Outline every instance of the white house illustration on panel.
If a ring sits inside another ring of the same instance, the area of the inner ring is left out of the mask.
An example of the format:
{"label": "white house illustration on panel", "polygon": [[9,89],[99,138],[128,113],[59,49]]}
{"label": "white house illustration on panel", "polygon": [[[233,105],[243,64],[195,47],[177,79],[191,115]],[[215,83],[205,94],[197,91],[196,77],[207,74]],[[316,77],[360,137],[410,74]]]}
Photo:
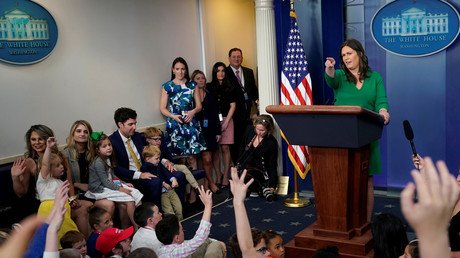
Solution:
{"label": "white house illustration on panel", "polygon": [[448,23],[449,19],[448,14],[436,14],[426,13],[426,11],[413,7],[401,12],[401,15],[397,15],[396,17],[390,17],[382,18],[382,36],[411,36],[422,35],[435,34],[448,33]]}
{"label": "white house illustration on panel", "polygon": [[18,9],[13,10],[5,13],[0,19],[0,40],[14,41],[25,40],[49,40],[48,21],[44,19],[35,19],[28,14]]}

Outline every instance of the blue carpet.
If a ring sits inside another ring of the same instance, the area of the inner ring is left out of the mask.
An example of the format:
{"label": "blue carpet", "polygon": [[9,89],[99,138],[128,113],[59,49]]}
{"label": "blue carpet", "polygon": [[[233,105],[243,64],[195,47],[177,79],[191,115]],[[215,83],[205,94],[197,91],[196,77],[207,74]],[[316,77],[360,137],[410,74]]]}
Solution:
{"label": "blue carpet", "polygon": [[[283,205],[284,198],[280,198],[276,201],[271,203],[267,202],[262,198],[246,198],[246,206],[250,221],[251,226],[262,230],[271,229],[281,234],[286,243],[294,237],[294,235],[305,228],[316,220],[316,211],[314,205],[314,199],[312,199],[312,204],[306,207],[300,208],[288,208]],[[235,224],[235,220],[232,202],[230,199],[217,205],[213,208],[213,212],[211,220],[212,225],[210,237],[223,241],[227,243],[230,236],[236,232]],[[399,198],[389,197],[376,197],[375,201],[374,216],[383,213],[390,213],[402,219],[405,224],[407,224],[402,215],[400,208]],[[201,219],[202,213],[197,214],[188,218],[182,222],[185,234],[185,239],[189,239],[193,237]],[[409,227],[407,231],[412,231]],[[232,257],[229,252],[228,257]]]}

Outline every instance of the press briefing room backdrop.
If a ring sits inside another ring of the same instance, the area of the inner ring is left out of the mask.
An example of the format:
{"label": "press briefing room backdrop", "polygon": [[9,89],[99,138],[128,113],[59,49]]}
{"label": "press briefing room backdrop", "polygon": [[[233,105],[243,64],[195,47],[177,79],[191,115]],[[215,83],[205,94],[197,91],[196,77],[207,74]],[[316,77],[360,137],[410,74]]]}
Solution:
{"label": "press briefing room backdrop", "polygon": [[[332,56],[339,61],[339,47],[345,38],[357,38],[363,43],[372,69],[378,71],[383,77],[390,106],[391,122],[385,127],[381,141],[383,173],[374,177],[376,188],[400,190],[411,178],[409,172],[413,167],[411,160],[411,147],[405,137],[402,124],[404,120],[410,120],[415,136],[414,141],[418,153],[446,161],[451,172],[455,175],[460,171],[460,100],[460,83],[458,79],[460,68],[460,47],[458,37],[446,48],[436,53],[417,57],[405,56],[385,49],[377,43],[376,35],[372,35],[373,18],[375,26],[390,14],[394,18],[400,18],[410,12],[416,12],[427,19],[432,15],[446,14],[449,10],[450,33],[458,34],[458,10],[460,10],[460,1],[439,1],[435,0],[419,1],[400,0],[395,2],[391,1],[335,1],[330,0],[306,1],[295,1],[295,9],[313,83],[314,104],[332,104],[333,96],[323,79],[325,57]],[[286,14],[289,9],[289,1],[276,1],[276,15],[278,50],[278,57],[283,56],[286,38],[289,28],[289,21]],[[425,31],[425,37],[414,35],[401,39],[406,40],[419,41],[405,44],[408,48],[429,48],[435,40],[441,41],[446,39],[448,33],[437,33],[442,37],[428,37],[430,33]],[[290,165],[288,161],[284,166],[288,169]],[[397,6],[388,6],[396,2]]]}
{"label": "press briefing room backdrop", "polygon": [[[83,118],[90,120],[94,129],[109,132],[115,130],[112,116],[115,109],[120,106],[131,106],[139,112],[139,127],[161,124],[164,120],[158,109],[160,86],[170,75],[170,62],[177,56],[185,57],[190,67],[208,70],[216,59],[225,61],[225,49],[239,45],[245,52],[245,64],[257,71],[257,61],[255,57],[255,17],[245,13],[244,17],[249,19],[247,29],[240,25],[248,35],[219,41],[220,24],[236,17],[232,15],[221,21],[210,20],[203,10],[218,3],[230,4],[236,3],[252,9],[254,1],[245,0],[202,0],[138,1],[134,4],[121,0],[89,1],[55,1],[35,0],[55,17],[59,33],[56,47],[46,59],[34,65],[20,66],[0,63],[0,76],[2,80],[0,99],[0,136],[0,158],[3,164],[24,151],[24,133],[31,124],[44,123],[55,129],[59,142],[63,144],[72,121]],[[382,48],[377,42],[370,29],[374,17],[391,1],[295,0],[295,9],[313,83],[313,94],[314,104],[331,104],[333,100],[332,93],[326,86],[323,78],[325,57],[332,56],[339,60],[339,46],[346,37],[358,38],[365,46],[371,67],[381,73],[384,79],[390,105],[391,121],[385,128],[381,142],[384,173],[375,177],[376,186],[386,188],[400,188],[410,180],[409,172],[412,168],[410,147],[403,134],[402,121],[407,119],[411,122],[415,135],[415,144],[420,154],[446,160],[452,173],[457,174],[460,166],[460,140],[456,133],[460,131],[460,84],[457,78],[460,65],[460,48],[458,38],[441,51],[425,56],[411,57],[395,54]],[[289,0],[274,0],[277,43],[278,68],[280,69],[289,27]],[[446,11],[438,6],[447,2],[458,13],[449,15],[449,22],[459,18],[460,0],[451,1],[425,0],[400,0],[394,2],[412,5],[426,15],[443,15]],[[411,8],[406,8],[387,17],[394,18]],[[287,160],[283,165],[285,172],[293,169]],[[24,1],[3,0],[1,4],[9,2],[21,5]]]}

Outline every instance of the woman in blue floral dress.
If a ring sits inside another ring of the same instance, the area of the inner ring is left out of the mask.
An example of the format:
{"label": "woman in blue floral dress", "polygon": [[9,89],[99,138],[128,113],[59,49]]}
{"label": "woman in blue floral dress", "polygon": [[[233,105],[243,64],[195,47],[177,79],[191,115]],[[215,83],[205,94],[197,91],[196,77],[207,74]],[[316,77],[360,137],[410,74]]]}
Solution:
{"label": "woman in blue floral dress", "polygon": [[183,58],[179,57],[173,61],[172,68],[171,80],[163,84],[160,103],[160,110],[163,115],[167,117],[166,128],[168,134],[167,141],[168,147],[173,155],[188,156],[188,162],[193,169],[196,169],[196,160],[195,155],[205,149],[205,143],[201,133],[200,123],[195,118],[195,114],[201,110],[202,106],[197,93],[195,90],[196,84],[190,80],[187,62]]}

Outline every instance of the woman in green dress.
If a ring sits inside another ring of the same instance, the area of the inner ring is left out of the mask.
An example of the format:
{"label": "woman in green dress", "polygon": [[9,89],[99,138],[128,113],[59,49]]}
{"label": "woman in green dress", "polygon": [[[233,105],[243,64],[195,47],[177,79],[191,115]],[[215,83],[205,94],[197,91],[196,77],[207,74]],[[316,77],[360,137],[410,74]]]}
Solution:
{"label": "woman in green dress", "polygon": [[[335,60],[331,57],[327,57],[325,63],[325,78],[328,85],[333,89],[335,100],[335,105],[352,106],[359,106],[378,113],[383,117],[384,124],[388,124],[390,118],[386,93],[381,75],[377,71],[372,71],[368,64],[368,60],[363,47],[360,42],[355,39],[348,39],[342,45],[340,49],[341,62],[340,63],[340,69],[335,70]],[[370,221],[372,213],[374,201],[373,186],[373,175],[381,173],[381,168],[380,149],[378,140],[371,143],[370,159],[369,164],[368,197],[368,220]]]}

